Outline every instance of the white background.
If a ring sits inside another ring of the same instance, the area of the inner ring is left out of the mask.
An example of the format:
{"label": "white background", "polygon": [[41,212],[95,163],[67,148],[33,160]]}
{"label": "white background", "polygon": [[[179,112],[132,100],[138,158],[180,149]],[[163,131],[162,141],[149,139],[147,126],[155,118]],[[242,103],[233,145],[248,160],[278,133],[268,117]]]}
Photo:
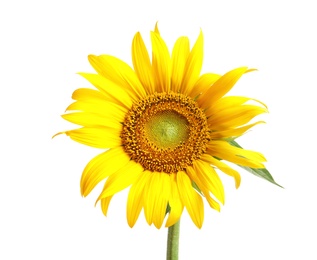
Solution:
{"label": "white background", "polygon": [[116,195],[109,208],[108,217],[104,217],[99,207],[94,208],[94,203],[100,191],[101,185],[87,198],[81,198],[79,190],[80,175],[87,162],[101,151],[75,143],[65,136],[59,136],[52,140],[51,136],[57,132],[75,127],[59,117],[71,101],[71,94],[77,88],[90,85],[75,72],[93,72],[87,60],[87,54],[112,54],[131,64],[130,49],[135,32],[140,31],[149,45],[149,32],[157,20],[162,35],[170,48],[179,35],[188,35],[193,44],[202,28],[205,39],[205,52],[203,72],[223,73],[236,67],[247,65],[260,71],[244,75],[230,94],[251,96],[260,99],[268,105],[270,113],[261,117],[268,123],[256,127],[239,141],[244,147],[260,151],[265,154],[268,160],[267,167],[284,190],[242,171],[242,186],[236,191],[233,181],[225,175],[221,174],[226,190],[226,203],[220,214],[206,207],[204,224],[201,230],[196,228],[185,212],[182,218],[180,245],[180,259],[242,259],[246,260],[277,259],[317,259],[316,244],[317,237],[316,188],[316,94],[317,45],[316,36],[316,8],[312,1],[110,1],[2,1],[0,5],[0,125],[1,150],[0,187],[0,259],[165,259],[167,230],[148,226],[142,214],[134,228],[130,229],[126,223],[125,212],[127,190]]}

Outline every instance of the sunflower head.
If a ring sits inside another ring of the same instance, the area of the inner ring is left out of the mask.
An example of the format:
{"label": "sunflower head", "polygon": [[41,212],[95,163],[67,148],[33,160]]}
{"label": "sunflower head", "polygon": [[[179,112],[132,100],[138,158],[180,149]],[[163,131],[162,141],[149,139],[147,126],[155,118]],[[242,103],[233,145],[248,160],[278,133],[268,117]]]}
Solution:
{"label": "sunflower head", "polygon": [[223,186],[218,174],[218,170],[233,177],[237,188],[240,184],[240,176],[238,172],[227,165],[226,161],[245,167],[256,169],[263,169],[264,156],[258,152],[242,149],[231,141],[262,121],[249,123],[253,118],[268,111],[264,104],[251,98],[236,96],[225,96],[242,75],[250,71],[247,67],[241,67],[220,75],[212,73],[201,74],[203,55],[203,36],[202,31],[191,49],[188,37],[178,37],[171,54],[157,27],[151,32],[152,52],[151,59],[140,33],[136,33],[132,43],[132,58],[133,68],[119,59],[109,55],[89,55],[89,62],[97,73],[79,73],[96,88],[85,88],[77,89],[72,96],[75,101],[67,109],[67,113],[63,115],[64,119],[81,126],[80,128],[63,132],[75,141],[106,150],[91,160],[84,169],[81,180],[81,191],[83,196],[87,196],[98,183],[105,180],[104,187],[97,200],[101,205],[102,211],[106,215],[110,201],[117,192],[130,187],[127,204],[127,219],[130,226],[134,226],[142,209],[148,223],[160,228],[166,216],[165,226],[169,227],[178,221],[185,207],[196,226],[200,228],[203,222],[204,214],[203,198],[213,208],[219,211],[225,199]]}

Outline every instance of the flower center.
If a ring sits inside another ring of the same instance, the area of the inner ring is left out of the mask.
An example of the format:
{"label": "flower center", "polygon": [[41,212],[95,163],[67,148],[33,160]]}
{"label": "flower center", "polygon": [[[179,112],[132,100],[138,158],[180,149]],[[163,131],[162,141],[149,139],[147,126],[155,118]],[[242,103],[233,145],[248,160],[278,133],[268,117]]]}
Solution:
{"label": "flower center", "polygon": [[150,95],[134,104],[127,114],[124,120],[121,134],[122,146],[131,159],[141,164],[145,170],[170,173],[176,173],[185,169],[193,164],[193,161],[199,159],[206,150],[206,145],[210,140],[210,131],[207,125],[207,119],[202,109],[198,107],[197,103],[187,96],[170,92],[172,93],[157,93]]}
{"label": "flower center", "polygon": [[171,148],[172,149],[183,143],[188,139],[189,135],[188,126],[188,122],[186,118],[178,113],[172,110],[166,110],[156,114],[145,123],[145,133],[149,141],[153,143],[157,147],[163,149]]}

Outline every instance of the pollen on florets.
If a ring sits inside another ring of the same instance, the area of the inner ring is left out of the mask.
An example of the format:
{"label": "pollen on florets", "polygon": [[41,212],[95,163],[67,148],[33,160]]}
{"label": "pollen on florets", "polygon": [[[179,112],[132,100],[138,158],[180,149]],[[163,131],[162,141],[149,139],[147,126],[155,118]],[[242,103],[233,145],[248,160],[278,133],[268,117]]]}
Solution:
{"label": "pollen on florets", "polygon": [[154,172],[176,173],[185,169],[193,164],[193,161],[199,159],[206,150],[206,145],[210,140],[210,131],[207,124],[207,119],[205,113],[200,109],[195,101],[189,97],[184,95],[171,92],[172,93],[155,93],[145,98],[134,104],[127,114],[124,121],[121,134],[122,146],[131,159],[141,164],[144,169]]}

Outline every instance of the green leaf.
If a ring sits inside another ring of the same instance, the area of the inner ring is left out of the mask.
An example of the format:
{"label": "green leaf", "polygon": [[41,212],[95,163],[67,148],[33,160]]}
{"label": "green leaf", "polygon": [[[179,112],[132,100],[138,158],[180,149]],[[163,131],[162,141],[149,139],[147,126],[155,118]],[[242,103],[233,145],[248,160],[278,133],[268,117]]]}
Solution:
{"label": "green leaf", "polygon": [[244,169],[258,177],[260,177],[282,188],[284,188],[284,187],[275,182],[275,181],[272,176],[266,168],[261,168],[255,169],[257,168],[252,168],[245,166],[237,165],[240,167]]}
{"label": "green leaf", "polygon": [[[275,182],[275,181],[269,171],[265,168],[253,168],[245,166],[237,165],[240,167],[253,174],[258,177],[262,178],[282,188],[283,188],[282,186]],[[244,149],[234,140],[230,138],[229,143],[232,145],[236,147]]]}

